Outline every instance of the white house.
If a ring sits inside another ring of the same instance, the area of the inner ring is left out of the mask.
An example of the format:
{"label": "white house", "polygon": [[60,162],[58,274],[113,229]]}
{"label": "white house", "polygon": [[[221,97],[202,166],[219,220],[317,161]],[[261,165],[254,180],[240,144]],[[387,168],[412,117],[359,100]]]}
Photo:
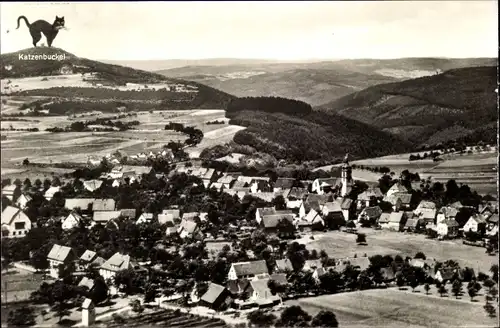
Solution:
{"label": "white house", "polygon": [[183,219],[180,224],[178,230],[177,228],[177,232],[182,239],[190,237],[195,237],[200,231],[197,223],[194,221],[187,219]]}
{"label": "white house", "polygon": [[117,252],[105,262],[101,266],[99,272],[101,276],[105,279],[109,279],[114,277],[118,271],[132,268],[130,261],[130,256],[122,254]]}
{"label": "white house", "polygon": [[16,201],[16,204],[19,208],[24,209],[26,206],[28,202],[32,200],[31,196],[27,195],[23,193],[23,194],[20,195]]}
{"label": "white house", "polygon": [[145,223],[149,223],[152,222],[153,218],[153,213],[142,213],[138,219],[137,219],[136,223],[137,225]]}
{"label": "white house", "polygon": [[14,190],[18,187],[17,186],[13,184],[12,184],[5,186],[2,190],[2,195],[6,197],[8,199],[12,201],[13,199]]}
{"label": "white house", "polygon": [[78,226],[82,220],[83,219],[79,214],[75,212],[71,212],[62,222],[62,229],[64,230],[68,230],[73,229],[73,228]]}
{"label": "white house", "polygon": [[453,219],[447,219],[437,224],[437,232],[439,236],[452,238],[457,236],[458,234],[459,228],[459,224]]}
{"label": "white house", "polygon": [[1,222],[2,238],[7,237],[12,237],[17,238],[24,237],[29,230],[30,230],[32,226],[31,221],[25,213],[21,209],[11,206],[7,206],[4,210],[1,215]]}
{"label": "white house", "polygon": [[47,260],[49,261],[49,267],[50,275],[55,278],[59,278],[59,266],[64,265],[70,262],[76,260],[76,255],[71,247],[63,246],[56,244],[54,244],[51,250],[47,256]]}
{"label": "white house", "polygon": [[58,186],[54,187],[51,187],[45,191],[44,196],[49,201],[53,198],[54,194],[60,191],[60,187]]}
{"label": "white house", "polygon": [[480,214],[476,214],[476,215],[471,216],[464,226],[463,229],[464,232],[470,231],[477,232],[481,229],[480,228],[481,224],[485,229],[487,223],[485,218]]}
{"label": "white house", "polygon": [[265,260],[258,260],[260,261],[242,262],[238,262],[232,264],[228,273],[228,280],[235,280],[243,278],[252,279],[258,276],[269,274],[268,268]]}
{"label": "white house", "polygon": [[337,187],[341,187],[342,182],[342,178],[319,178],[314,180],[311,187],[311,191],[320,195],[323,195],[324,193],[334,189]]}
{"label": "white house", "polygon": [[399,182],[397,182],[387,191],[386,196],[391,196],[392,194],[399,193],[408,193],[409,191],[408,189]]}
{"label": "white house", "polygon": [[436,224],[438,224],[446,220],[454,220],[459,210],[453,207],[442,207],[438,212],[436,220]]}
{"label": "white house", "polygon": [[85,189],[91,192],[93,192],[101,187],[101,186],[103,182],[102,180],[98,180],[94,179],[95,180],[89,180],[83,181],[83,185]]}

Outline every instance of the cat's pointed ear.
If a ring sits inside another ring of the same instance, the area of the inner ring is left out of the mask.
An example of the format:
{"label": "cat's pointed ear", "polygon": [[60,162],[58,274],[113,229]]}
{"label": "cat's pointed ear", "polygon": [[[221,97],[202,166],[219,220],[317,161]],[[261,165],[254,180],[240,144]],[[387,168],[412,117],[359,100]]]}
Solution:
{"label": "cat's pointed ear", "polygon": [[64,16],[63,17],[62,15],[61,20],[64,20]]}

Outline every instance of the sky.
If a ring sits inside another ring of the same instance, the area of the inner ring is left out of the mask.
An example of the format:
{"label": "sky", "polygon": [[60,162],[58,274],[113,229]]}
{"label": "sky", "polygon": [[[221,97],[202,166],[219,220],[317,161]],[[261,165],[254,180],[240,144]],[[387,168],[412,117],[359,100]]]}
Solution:
{"label": "sky", "polygon": [[451,1],[311,2],[190,2],[137,2],[17,3],[0,3],[1,23],[0,45],[2,54],[32,47],[32,39],[23,21],[20,28],[16,30],[18,16],[25,15],[31,23],[38,19],[44,19],[52,23],[56,15],[65,17],[67,30],[60,31],[53,45],[81,57],[106,60],[155,60],[180,59],[235,58],[285,60],[427,57],[498,57],[498,8],[497,1]]}

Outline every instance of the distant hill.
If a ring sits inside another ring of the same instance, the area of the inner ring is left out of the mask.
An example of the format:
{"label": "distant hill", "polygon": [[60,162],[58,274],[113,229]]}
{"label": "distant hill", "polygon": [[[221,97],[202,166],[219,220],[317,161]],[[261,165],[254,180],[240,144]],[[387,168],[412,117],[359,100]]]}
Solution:
{"label": "distant hill", "polygon": [[[38,47],[25,49],[17,52],[0,55],[2,78],[2,94],[32,96],[40,96],[55,97],[42,107],[49,110],[55,106],[58,114],[73,113],[80,111],[86,111],[92,108],[97,111],[110,112],[118,111],[119,106],[131,111],[163,108],[163,109],[224,108],[233,96],[196,82],[190,82],[180,79],[168,78],[159,74],[117,65],[113,65],[78,57],[59,48]],[[30,55],[53,55],[64,56],[64,60],[22,60],[21,57]],[[60,107],[61,103],[68,107],[67,111]],[[10,83],[8,79],[15,79],[15,83]],[[40,81],[32,79],[40,76]]]}
{"label": "distant hill", "polygon": [[363,123],[337,115],[314,111],[311,106],[300,101],[269,97],[248,98],[234,99],[229,105],[226,115],[231,119],[230,123],[244,126],[248,128],[235,134],[234,141],[237,143],[251,146],[258,151],[270,154],[279,159],[285,159],[300,162],[308,160],[323,160],[327,161],[340,160],[347,152],[354,158],[362,158],[404,152],[412,149],[409,144],[391,135]]}
{"label": "distant hill", "polygon": [[458,59],[436,58],[403,58],[385,60],[369,59],[292,63],[260,62],[250,63],[246,62],[221,65],[222,61],[216,64],[197,64],[191,61],[188,66],[161,70],[157,72],[169,77],[186,79],[199,82],[240,97],[249,96],[276,96],[305,101],[314,106],[325,104],[357,91],[379,84],[401,81],[407,79],[438,74],[446,70],[465,67],[486,66],[496,65],[497,60],[493,58],[478,58]]}
{"label": "distant hill", "polygon": [[497,106],[497,95],[494,91],[497,87],[497,67],[493,66],[452,69],[437,75],[412,79],[400,82],[377,85],[358,92],[353,93],[330,103],[319,107],[321,110],[357,120],[398,136],[416,145],[443,143],[452,140],[463,138],[469,135],[481,135],[475,132],[479,129],[487,131],[495,128],[498,117]]}

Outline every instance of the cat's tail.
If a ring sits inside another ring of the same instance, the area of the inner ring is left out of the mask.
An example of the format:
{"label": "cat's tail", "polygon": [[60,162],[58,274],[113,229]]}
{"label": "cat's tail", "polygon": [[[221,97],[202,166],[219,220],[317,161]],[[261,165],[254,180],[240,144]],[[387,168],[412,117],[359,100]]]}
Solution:
{"label": "cat's tail", "polygon": [[28,19],[24,16],[19,16],[17,20],[17,28],[16,28],[17,30],[20,26],[20,21],[23,19],[25,22],[27,27],[29,28],[31,24],[29,23]]}

